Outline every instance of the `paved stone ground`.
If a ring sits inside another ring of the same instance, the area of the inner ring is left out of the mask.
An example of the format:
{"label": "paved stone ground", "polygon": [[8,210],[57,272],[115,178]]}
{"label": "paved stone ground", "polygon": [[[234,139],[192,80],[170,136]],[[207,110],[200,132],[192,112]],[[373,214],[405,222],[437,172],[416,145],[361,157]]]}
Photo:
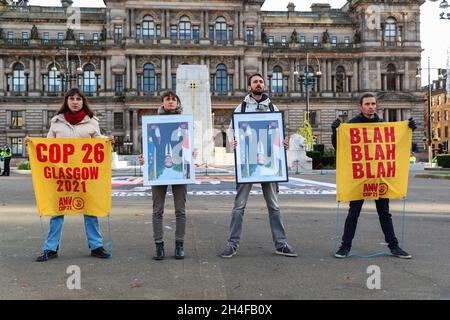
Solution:
{"label": "paved stone ground", "polygon": [[[234,195],[188,195],[187,211],[186,260],[172,259],[174,243],[174,219],[172,197],[167,197],[165,221],[166,260],[152,261],[153,249],[151,214],[151,197],[113,197],[110,226],[113,240],[113,259],[101,260],[89,256],[81,216],[66,217],[59,258],[45,263],[32,262],[40,252],[48,223],[48,218],[42,218],[43,229],[37,213],[31,177],[14,173],[9,177],[0,177],[0,299],[289,299],[450,299],[450,249],[450,202],[449,198],[450,182],[446,180],[418,179],[411,175],[407,207],[408,214],[404,249],[413,254],[413,259],[407,261],[391,257],[378,257],[370,259],[351,258],[339,260],[332,256],[336,209],[335,194],[280,194],[280,200],[289,242],[300,253],[297,258],[275,256],[263,197],[257,194],[250,197],[245,217],[243,235],[238,254],[230,260],[218,257],[226,242]],[[354,251],[365,254],[386,250],[373,201],[368,201],[363,209],[354,243]],[[71,264],[81,268],[81,290],[69,290],[65,284],[69,275],[65,272]],[[381,290],[369,290],[366,285],[369,265],[378,265],[381,270]],[[402,201],[392,200],[391,206],[398,238],[400,236]],[[334,184],[335,175],[300,175],[295,178]],[[101,225],[106,241],[108,237],[106,219],[101,219]],[[233,190],[234,183],[220,183],[225,190]],[[206,190],[217,190],[217,185],[207,184]],[[342,204],[341,214],[344,219],[347,204]]]}

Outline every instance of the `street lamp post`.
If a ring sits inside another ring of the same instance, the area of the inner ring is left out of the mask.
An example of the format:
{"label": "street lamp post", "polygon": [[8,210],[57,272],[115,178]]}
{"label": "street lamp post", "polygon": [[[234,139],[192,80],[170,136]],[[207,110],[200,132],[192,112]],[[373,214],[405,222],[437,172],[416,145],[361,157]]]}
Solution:
{"label": "street lamp post", "polygon": [[[72,71],[70,67],[69,60],[69,50],[66,46],[66,48],[62,48],[58,47],[56,50],[59,52],[64,50],[65,52],[66,67],[65,71],[63,75],[62,84],[64,88],[63,92],[69,91],[67,90],[75,86],[71,83],[74,80],[76,80],[76,76],[82,73],[83,71],[82,67],[81,66],[81,59],[79,54],[77,54],[78,60],[78,66],[76,69],[75,74],[72,74]],[[54,65],[52,69],[54,71],[58,71],[56,70],[55,58],[54,61]],[[76,87],[76,82],[75,85]]]}
{"label": "street lamp post", "polygon": [[301,133],[307,141],[307,149],[312,151],[312,148],[314,137],[312,129],[310,122],[310,105],[309,90],[310,80],[313,79],[319,80],[322,74],[320,70],[320,64],[319,59],[315,58],[317,62],[318,70],[314,75],[310,76],[309,67],[309,54],[310,53],[306,52],[306,65],[304,68],[299,65],[294,72],[294,76],[299,76],[298,81],[299,84],[302,88],[304,84],[306,95],[306,110],[304,116],[304,128],[300,129]]}
{"label": "street lamp post", "polygon": [[428,73],[427,72],[428,78],[428,95],[427,108],[428,116],[427,120],[428,128],[427,133],[428,137],[427,141],[428,151],[428,162],[430,167],[432,167],[433,150],[433,126],[431,112],[431,101],[432,97],[431,78],[431,70],[439,70],[438,80],[443,80],[443,76],[440,68],[431,68],[430,64],[430,57],[428,57],[428,68],[418,68],[416,74],[416,78],[420,79],[421,77],[420,72],[425,69]]}

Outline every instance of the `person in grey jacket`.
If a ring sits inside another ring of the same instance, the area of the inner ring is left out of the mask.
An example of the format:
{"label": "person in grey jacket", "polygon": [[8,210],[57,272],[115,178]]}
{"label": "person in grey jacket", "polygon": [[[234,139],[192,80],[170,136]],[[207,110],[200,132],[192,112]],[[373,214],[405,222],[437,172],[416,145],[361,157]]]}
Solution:
{"label": "person in grey jacket", "polygon": [[[275,247],[275,254],[296,258],[297,254],[293,248],[288,245],[284,227],[282,220],[282,215],[279,208],[277,194],[278,192],[277,183],[261,183],[265,201],[268,209],[270,226]],[[221,254],[222,258],[231,258],[237,253],[237,249],[239,245],[242,229],[243,217],[248,198],[253,185],[252,183],[237,184],[237,193],[232,211],[228,244]],[[248,79],[248,88],[250,92],[245,98],[243,102],[236,108],[234,112],[267,112],[280,111],[277,107],[272,104],[269,98],[265,93],[265,86],[263,78],[260,74],[253,74]],[[234,150],[237,145],[237,141],[233,139],[232,143]],[[284,142],[285,148],[289,147],[287,137]]]}
{"label": "person in grey jacket", "polygon": [[[156,260],[163,260],[165,256],[163,236],[163,217],[165,201],[168,185],[160,185],[156,186],[152,186],[153,212],[152,220],[153,226],[153,235],[155,243],[155,253],[153,258]],[[171,185],[174,201],[176,221],[175,240],[175,246],[174,257],[177,259],[184,259],[185,255],[184,248],[184,242],[186,223],[186,205],[187,185],[185,184]],[[182,107],[179,98],[174,91],[166,91],[161,97],[162,105],[158,110],[158,115],[167,115],[182,114]],[[145,165],[144,157],[140,154],[139,159],[141,165]],[[194,150],[193,155],[195,158],[196,154],[196,150]]]}

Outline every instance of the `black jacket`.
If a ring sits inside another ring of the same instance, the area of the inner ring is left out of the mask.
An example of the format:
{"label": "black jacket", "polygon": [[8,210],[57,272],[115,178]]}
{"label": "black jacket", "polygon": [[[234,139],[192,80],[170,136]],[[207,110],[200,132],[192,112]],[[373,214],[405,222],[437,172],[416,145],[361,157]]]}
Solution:
{"label": "black jacket", "polygon": [[[347,122],[350,123],[369,123],[384,122],[384,120],[377,115],[375,112],[374,117],[375,118],[370,119],[366,117],[361,113],[359,114]],[[333,147],[337,150],[337,136],[336,129],[332,129],[332,136],[331,138]]]}

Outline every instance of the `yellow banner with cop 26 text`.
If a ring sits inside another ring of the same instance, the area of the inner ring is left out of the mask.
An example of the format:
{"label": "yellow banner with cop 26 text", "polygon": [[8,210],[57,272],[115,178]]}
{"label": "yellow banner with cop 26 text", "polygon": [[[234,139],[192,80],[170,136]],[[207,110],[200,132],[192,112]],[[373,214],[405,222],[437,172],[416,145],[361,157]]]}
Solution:
{"label": "yellow banner with cop 26 text", "polygon": [[410,148],[412,137],[412,131],[408,126],[408,121],[400,122],[341,124],[337,130],[337,166],[336,170],[337,192],[337,201],[343,202],[363,199],[400,198],[406,196],[408,180]]}
{"label": "yellow banner with cop 26 text", "polygon": [[111,203],[111,142],[106,139],[74,139],[30,138],[27,145],[30,161],[34,188],[38,210],[41,215],[50,216],[73,214],[86,214],[94,216],[103,217],[109,214]]}

